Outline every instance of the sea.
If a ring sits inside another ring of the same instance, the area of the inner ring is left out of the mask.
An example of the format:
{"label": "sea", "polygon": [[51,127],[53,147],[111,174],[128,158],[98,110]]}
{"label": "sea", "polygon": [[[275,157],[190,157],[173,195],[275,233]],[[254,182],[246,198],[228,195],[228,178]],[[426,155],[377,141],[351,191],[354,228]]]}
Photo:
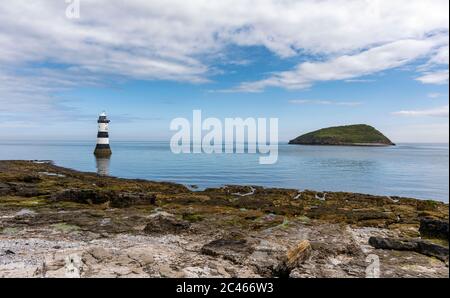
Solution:
{"label": "sea", "polygon": [[401,144],[391,147],[310,146],[279,144],[278,163],[271,165],[260,165],[258,154],[172,154],[169,142],[116,141],[111,144],[113,154],[110,159],[96,159],[93,154],[95,141],[0,141],[0,160],[51,160],[57,165],[81,171],[94,172],[104,175],[127,178],[136,178],[180,183],[196,189],[229,185],[251,185],[280,188],[307,189],[321,191],[338,191],[353,192],[377,195],[398,196],[449,202],[449,144]]}

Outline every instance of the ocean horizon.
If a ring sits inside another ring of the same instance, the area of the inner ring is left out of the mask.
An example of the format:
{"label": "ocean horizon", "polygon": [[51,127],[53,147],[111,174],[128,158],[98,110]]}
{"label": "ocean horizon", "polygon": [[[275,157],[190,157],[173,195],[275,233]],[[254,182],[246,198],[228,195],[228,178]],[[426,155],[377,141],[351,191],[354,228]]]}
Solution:
{"label": "ocean horizon", "polygon": [[273,165],[262,165],[258,163],[259,154],[172,154],[168,141],[112,141],[111,146],[113,153],[110,159],[96,159],[93,154],[95,144],[91,141],[29,141],[1,140],[0,145],[0,160],[52,160],[56,165],[86,172],[97,172],[123,178],[173,182],[200,189],[230,185],[249,185],[280,188],[289,188],[303,190],[356,192],[375,195],[398,196],[442,201],[448,203],[449,187],[449,145],[445,143],[400,143],[396,146],[384,147],[320,146],[289,145],[285,142],[279,143],[279,161]]}

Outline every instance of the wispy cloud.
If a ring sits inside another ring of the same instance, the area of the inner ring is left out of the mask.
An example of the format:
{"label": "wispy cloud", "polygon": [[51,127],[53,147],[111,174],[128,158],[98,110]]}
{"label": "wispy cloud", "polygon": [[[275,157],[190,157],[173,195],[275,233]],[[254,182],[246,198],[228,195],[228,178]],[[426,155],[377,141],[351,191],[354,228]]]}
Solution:
{"label": "wispy cloud", "polygon": [[379,46],[367,50],[354,55],[345,55],[329,60],[322,62],[304,62],[296,66],[293,70],[276,73],[269,78],[254,82],[247,82],[242,84],[235,89],[239,91],[257,92],[269,87],[280,87],[288,89],[302,89],[307,88],[318,82],[352,79],[390,69],[402,66],[428,54],[431,50],[447,41],[444,36],[438,35],[426,39],[418,40],[402,40]]}
{"label": "wispy cloud", "polygon": [[429,98],[433,98],[432,99],[438,98],[442,96],[442,94],[440,93],[434,92],[436,93],[431,93],[427,94],[428,99]]}
{"label": "wispy cloud", "polygon": [[362,103],[361,102],[351,101],[346,102],[344,101],[340,101],[320,100],[308,100],[300,99],[298,100],[292,100],[288,101],[292,104],[303,105],[303,104],[322,105],[328,105],[345,106],[352,107],[362,105]]}
{"label": "wispy cloud", "polygon": [[441,85],[448,84],[449,80],[449,72],[448,68],[449,62],[449,54],[448,35],[447,38],[447,44],[435,50],[428,62],[424,65],[420,66],[418,70],[422,75],[415,79],[424,84],[428,84]]}
{"label": "wispy cloud", "polygon": [[428,84],[441,85],[448,84],[449,80],[449,71],[447,70],[442,70],[444,71],[429,72],[415,79],[419,81],[424,84]]}
{"label": "wispy cloud", "polygon": [[349,80],[345,80],[345,82],[350,83],[366,83],[375,82],[375,80],[371,79],[347,79]]}
{"label": "wispy cloud", "polygon": [[406,116],[421,116],[442,117],[449,117],[449,105],[431,109],[417,110],[404,110],[392,113],[395,115]]}

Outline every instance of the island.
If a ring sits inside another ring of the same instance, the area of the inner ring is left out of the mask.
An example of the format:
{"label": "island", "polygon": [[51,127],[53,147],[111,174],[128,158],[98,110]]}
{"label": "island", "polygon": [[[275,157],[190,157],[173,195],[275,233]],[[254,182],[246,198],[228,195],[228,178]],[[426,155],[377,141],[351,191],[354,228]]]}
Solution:
{"label": "island", "polygon": [[286,277],[297,278],[324,277],[377,277],[376,273],[367,270],[375,258],[381,265],[380,277],[434,277],[449,278],[448,253],[449,205],[442,202],[344,192],[325,192],[252,186],[227,186],[194,191],[182,185],[172,183],[110,177],[63,168],[46,161],[0,161],[0,277],[187,277]]}
{"label": "island", "polygon": [[289,144],[302,145],[331,145],[354,146],[396,146],[393,142],[379,131],[373,127],[365,124],[358,124],[356,125],[352,125],[332,127],[322,129],[302,135],[290,141]]}

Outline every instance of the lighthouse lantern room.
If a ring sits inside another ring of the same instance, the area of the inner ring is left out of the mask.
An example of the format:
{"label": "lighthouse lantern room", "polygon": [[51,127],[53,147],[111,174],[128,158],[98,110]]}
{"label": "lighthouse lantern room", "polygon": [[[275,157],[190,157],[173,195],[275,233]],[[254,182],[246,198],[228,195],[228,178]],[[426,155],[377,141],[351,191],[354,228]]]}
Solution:
{"label": "lighthouse lantern room", "polygon": [[94,153],[96,156],[101,157],[110,156],[112,153],[109,142],[109,138],[108,127],[110,120],[108,120],[105,112],[104,112],[100,114],[98,121],[98,127],[97,144]]}

